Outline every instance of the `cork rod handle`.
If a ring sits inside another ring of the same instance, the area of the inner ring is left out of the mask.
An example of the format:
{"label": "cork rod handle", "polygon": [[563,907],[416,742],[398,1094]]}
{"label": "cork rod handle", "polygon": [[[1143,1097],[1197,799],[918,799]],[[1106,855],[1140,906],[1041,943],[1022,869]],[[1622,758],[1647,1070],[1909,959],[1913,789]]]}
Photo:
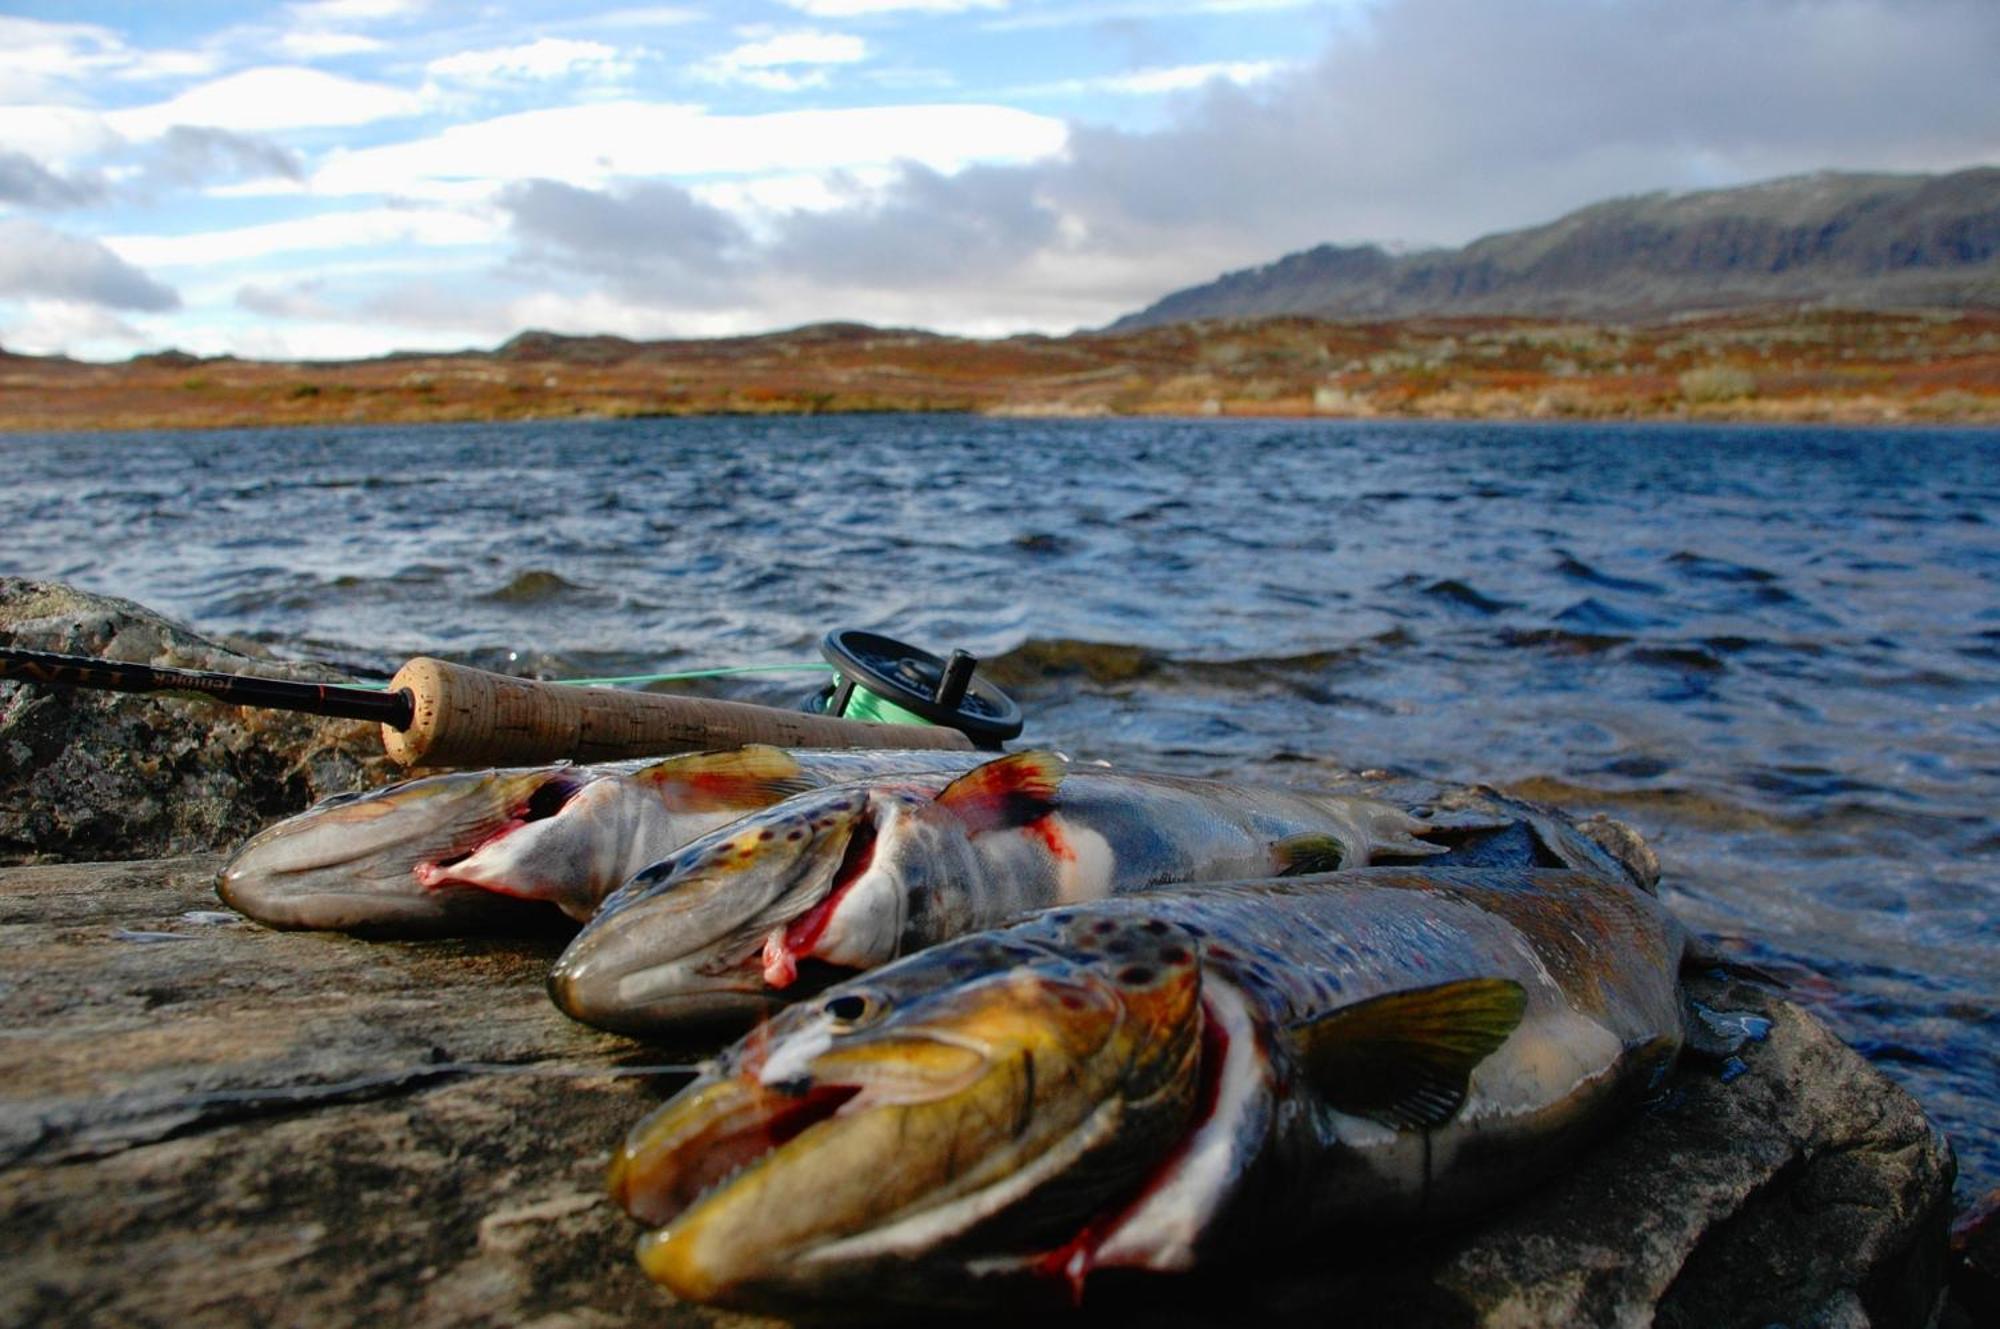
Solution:
{"label": "cork rod handle", "polygon": [[488,672],[418,656],[399,669],[389,688],[407,690],[414,701],[408,729],[382,728],[387,755],[402,765],[455,766],[531,764],[558,760],[597,761],[762,743],[795,748],[851,747],[971,749],[967,736],[949,728],[869,723],[742,703],[613,689],[552,685]]}

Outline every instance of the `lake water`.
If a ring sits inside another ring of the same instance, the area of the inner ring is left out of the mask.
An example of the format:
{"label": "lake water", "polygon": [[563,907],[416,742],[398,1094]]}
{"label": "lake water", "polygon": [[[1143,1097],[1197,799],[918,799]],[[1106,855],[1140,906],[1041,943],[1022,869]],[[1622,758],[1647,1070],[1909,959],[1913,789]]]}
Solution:
{"label": "lake water", "polygon": [[[1955,1140],[1969,1197],[2000,1183],[2000,567],[2000,433],[1595,425],[1560,427],[1329,422],[1003,422],[943,416],[655,421],[0,438],[0,569],[136,599],[208,631],[384,673],[417,652],[554,677],[810,660],[825,629],[849,625],[988,657],[1030,718],[1025,740],[1136,766],[1308,782],[1321,767],[1388,767],[1497,785],[1634,823],[1662,855],[1665,893],[1685,919],[1791,980],[1794,994],[1922,1101]],[[715,685],[728,694],[791,704],[813,681],[796,672]]]}

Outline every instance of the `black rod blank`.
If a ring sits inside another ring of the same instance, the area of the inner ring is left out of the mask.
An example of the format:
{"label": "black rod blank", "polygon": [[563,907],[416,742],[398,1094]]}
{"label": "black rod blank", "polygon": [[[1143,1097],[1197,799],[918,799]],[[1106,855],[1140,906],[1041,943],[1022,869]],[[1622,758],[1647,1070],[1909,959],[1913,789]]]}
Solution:
{"label": "black rod blank", "polygon": [[0,647],[0,679],[50,686],[131,692],[173,692],[201,694],[223,703],[377,722],[402,731],[411,725],[414,703],[408,691],[385,692],[350,686],[293,681],[207,671],[164,668],[134,663]]}

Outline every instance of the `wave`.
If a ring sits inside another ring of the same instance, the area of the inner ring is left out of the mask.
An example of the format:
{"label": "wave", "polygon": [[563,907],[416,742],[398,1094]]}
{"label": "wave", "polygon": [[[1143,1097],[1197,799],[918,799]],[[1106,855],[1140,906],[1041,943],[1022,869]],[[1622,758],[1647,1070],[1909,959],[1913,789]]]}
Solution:
{"label": "wave", "polygon": [[543,569],[531,569],[518,574],[504,586],[476,597],[483,602],[523,606],[534,606],[554,603],[606,599],[602,594],[569,581],[555,572]]}
{"label": "wave", "polygon": [[1343,647],[1281,655],[1225,658],[1179,658],[1157,648],[1134,643],[1104,642],[1067,638],[1032,638],[981,663],[981,673],[1002,687],[1031,687],[1046,682],[1072,680],[1110,688],[1143,680],[1215,687],[1265,687],[1277,676],[1315,674],[1354,663],[1375,654],[1413,644],[1413,635],[1398,627]]}
{"label": "wave", "polygon": [[1571,580],[1612,590],[1645,595],[1660,595],[1665,589],[1656,583],[1613,575],[1602,571],[1563,550],[1557,550],[1556,573]]}

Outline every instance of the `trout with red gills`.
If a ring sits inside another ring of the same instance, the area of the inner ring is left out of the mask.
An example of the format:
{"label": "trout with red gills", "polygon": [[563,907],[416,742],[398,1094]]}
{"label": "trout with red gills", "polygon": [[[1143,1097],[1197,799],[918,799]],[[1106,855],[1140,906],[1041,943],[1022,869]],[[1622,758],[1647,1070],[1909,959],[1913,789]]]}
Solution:
{"label": "trout with red gills", "polygon": [[1399,807],[1371,798],[1080,767],[1049,751],[1030,751],[995,759],[951,780],[892,776],[800,795],[713,833],[640,873],[609,897],[553,968],[549,987],[558,1005],[579,1020],[627,1032],[652,1034],[691,1022],[746,1021],[846,970],[866,969],[922,947],[1002,922],[1028,910],[1089,901],[1156,884],[1270,876],[1364,865],[1387,853],[1409,860],[1444,851],[1416,837],[1427,824]]}
{"label": "trout with red gills", "polygon": [[910,750],[796,751],[753,745],[741,749],[587,766],[569,764],[449,773],[331,798],[262,831],[243,845],[221,874],[217,891],[230,906],[269,926],[404,935],[464,933],[551,916],[550,904],[577,921],[590,918],[603,898],[636,872],[704,834],[805,790],[891,772],[958,773],[983,760],[978,754]]}
{"label": "trout with red gills", "polygon": [[1642,1099],[1681,1049],[1685,1003],[1678,976],[1690,939],[1657,900],[1628,880],[1572,870],[1379,867],[1280,881],[1163,889],[1052,911],[911,955],[784,1011],[713,1061],[698,1079],[633,1129],[612,1167],[613,1197],[648,1228],[638,1255],[647,1274],[687,1301],[779,1310],[814,1304],[981,1303],[1003,1285],[1079,1299],[1099,1269],[1173,1273],[1237,1258],[1343,1223],[1419,1225],[1457,1219],[1524,1191]]}

